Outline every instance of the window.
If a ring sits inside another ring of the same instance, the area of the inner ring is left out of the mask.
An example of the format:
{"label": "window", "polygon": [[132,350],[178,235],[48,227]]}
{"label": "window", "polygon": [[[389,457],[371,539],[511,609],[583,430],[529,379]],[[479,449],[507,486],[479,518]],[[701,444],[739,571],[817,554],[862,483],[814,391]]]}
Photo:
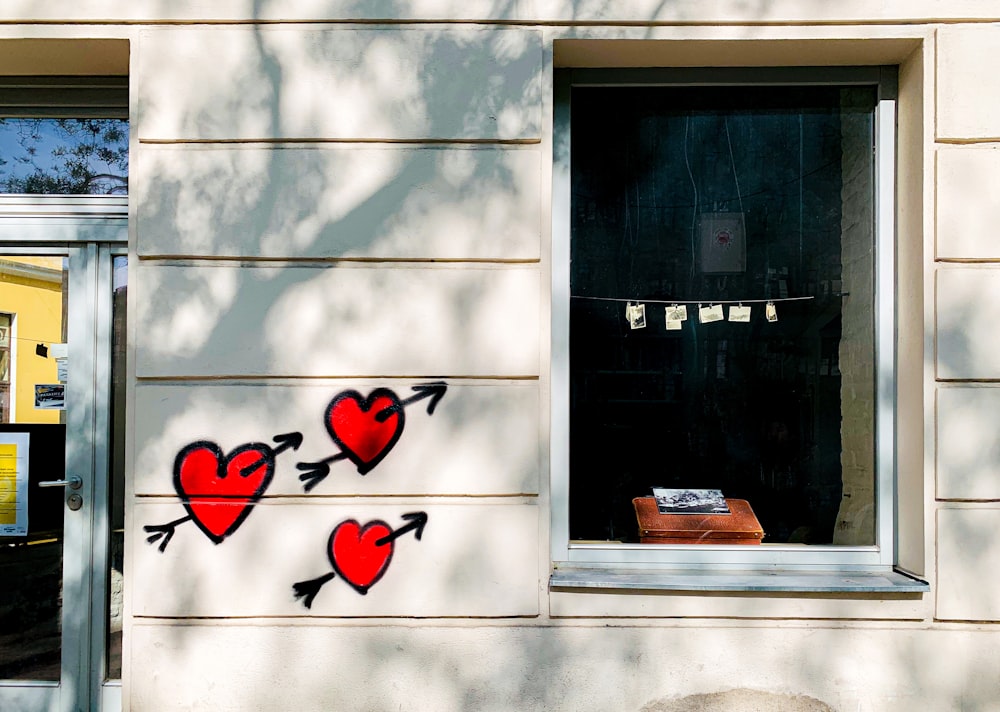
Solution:
{"label": "window", "polygon": [[128,119],[106,118],[0,118],[0,193],[60,195],[126,195],[128,168]]}
{"label": "window", "polygon": [[0,81],[4,91],[0,103],[0,193],[59,195],[127,195],[128,159],[127,80],[121,77],[9,77]]}
{"label": "window", "polygon": [[[718,70],[580,70],[557,72],[553,261],[553,558],[558,562],[584,563],[888,568],[893,562],[894,442],[894,218],[895,69],[859,68]],[[642,544],[632,499],[649,495],[654,487],[721,490],[725,497],[748,502],[766,534],[760,546]]]}

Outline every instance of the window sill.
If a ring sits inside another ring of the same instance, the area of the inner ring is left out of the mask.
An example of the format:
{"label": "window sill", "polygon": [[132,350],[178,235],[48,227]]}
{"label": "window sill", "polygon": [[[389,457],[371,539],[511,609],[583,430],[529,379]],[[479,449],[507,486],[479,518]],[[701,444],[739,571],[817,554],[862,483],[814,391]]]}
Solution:
{"label": "window sill", "polygon": [[550,590],[582,589],[668,591],[790,592],[827,593],[843,592],[854,593],[920,593],[930,591],[928,582],[894,570],[864,571],[808,571],[784,569],[715,571],[694,569],[620,570],[592,567],[567,567],[554,569],[550,579]]}

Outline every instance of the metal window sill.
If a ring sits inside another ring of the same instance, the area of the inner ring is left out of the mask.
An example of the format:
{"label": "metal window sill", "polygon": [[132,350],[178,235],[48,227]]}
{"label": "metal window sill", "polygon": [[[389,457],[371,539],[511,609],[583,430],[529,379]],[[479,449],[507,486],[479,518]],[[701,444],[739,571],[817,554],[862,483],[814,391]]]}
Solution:
{"label": "metal window sill", "polygon": [[550,580],[550,590],[585,589],[613,590],[758,592],[849,593],[920,593],[930,591],[927,582],[895,570],[863,571],[808,571],[783,569],[722,571],[692,569],[620,570],[592,567],[561,567],[553,570]]}

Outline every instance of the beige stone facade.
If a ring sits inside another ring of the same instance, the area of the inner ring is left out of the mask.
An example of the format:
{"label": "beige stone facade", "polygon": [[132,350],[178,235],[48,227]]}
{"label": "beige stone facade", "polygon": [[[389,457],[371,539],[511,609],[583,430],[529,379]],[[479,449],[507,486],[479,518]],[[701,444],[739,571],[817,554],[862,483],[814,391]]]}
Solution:
{"label": "beige stone facade", "polygon": [[[618,3],[575,1],[352,3],[332,0],[8,1],[0,5],[0,72],[7,74],[128,74],[130,86],[129,355],[122,707],[137,712],[185,710],[836,710],[841,711],[1000,710],[1000,337],[1000,245],[992,231],[1000,216],[1000,2],[955,1],[732,2],[728,0]],[[552,226],[563,218],[553,200],[555,67],[849,66],[890,64],[899,68],[896,186],[896,468],[894,565],[930,584],[926,593],[552,588],[554,478],[561,477],[552,352]],[[224,451],[290,431],[304,434],[296,455],[276,455],[273,482],[238,530],[217,546],[188,523],[162,552],[147,543],[143,526],[182,516],[171,469],[176,453],[193,441],[216,441]],[[364,477],[342,461],[314,488],[304,492],[295,461],[319,461],[335,454],[323,416],[333,393],[389,389],[403,399],[440,380],[449,388],[432,415],[415,400],[390,457]],[[363,596],[340,580],[329,581],[306,609],[291,584],[330,573],[329,538],[338,521],[401,524],[415,510],[429,517],[423,536],[400,536],[383,576]]]}

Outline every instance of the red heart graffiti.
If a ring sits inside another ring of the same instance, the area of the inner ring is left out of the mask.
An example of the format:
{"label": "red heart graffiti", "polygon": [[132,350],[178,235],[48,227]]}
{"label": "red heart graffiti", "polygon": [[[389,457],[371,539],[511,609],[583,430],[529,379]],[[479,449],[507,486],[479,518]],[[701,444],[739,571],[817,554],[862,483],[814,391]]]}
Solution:
{"label": "red heart graffiti", "polygon": [[245,444],[225,455],[214,442],[200,441],[186,446],[177,455],[174,466],[174,485],[184,506],[198,527],[217,545],[237,529],[249,514],[254,504],[260,499],[273,477],[275,466],[274,450],[266,444],[256,443]]}
{"label": "red heart graffiti", "polygon": [[331,534],[328,547],[328,555],[335,572],[362,595],[366,594],[369,588],[381,578],[390,563],[394,549],[394,539],[379,545],[377,541],[392,534],[392,530],[388,524],[379,520],[373,520],[362,526],[356,520],[346,520],[338,525]]}
{"label": "red heart graffiti", "polygon": [[366,398],[356,391],[350,390],[338,394],[327,407],[324,422],[331,437],[344,453],[357,467],[359,473],[364,475],[376,466],[388,453],[400,437],[404,426],[404,408],[396,394],[388,389],[380,388],[375,390]]}

